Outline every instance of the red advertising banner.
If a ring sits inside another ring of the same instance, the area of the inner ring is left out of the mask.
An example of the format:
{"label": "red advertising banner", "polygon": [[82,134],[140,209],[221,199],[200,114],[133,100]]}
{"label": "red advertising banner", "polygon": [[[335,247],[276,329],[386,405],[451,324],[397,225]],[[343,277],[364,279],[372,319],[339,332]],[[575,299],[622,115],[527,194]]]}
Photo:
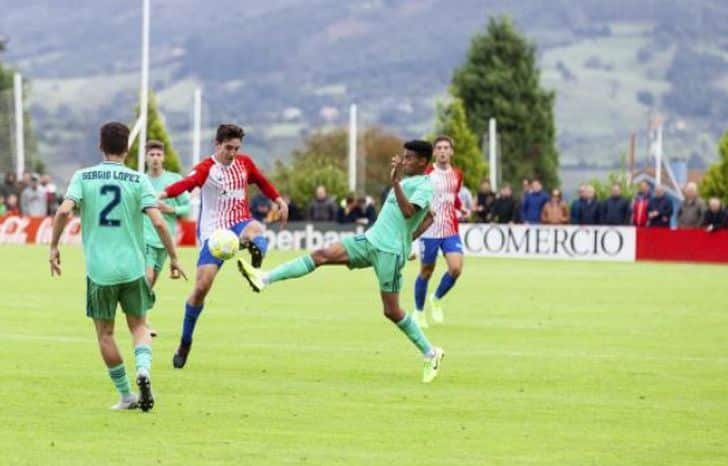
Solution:
{"label": "red advertising banner", "polygon": [[688,229],[672,230],[664,228],[638,228],[637,232],[636,255],[637,260],[674,261],[728,263],[728,229],[709,233],[701,229]]}

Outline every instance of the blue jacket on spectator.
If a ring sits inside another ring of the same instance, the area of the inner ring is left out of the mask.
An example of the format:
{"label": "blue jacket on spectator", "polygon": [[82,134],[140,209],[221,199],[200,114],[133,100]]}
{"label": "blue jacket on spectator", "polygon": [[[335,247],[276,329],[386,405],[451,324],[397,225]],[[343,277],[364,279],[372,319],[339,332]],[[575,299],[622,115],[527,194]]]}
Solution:
{"label": "blue jacket on spectator", "polygon": [[585,199],[581,201],[581,202],[578,214],[575,218],[577,225],[595,225],[599,224],[600,218],[600,204],[595,198],[590,201]]}
{"label": "blue jacket on spectator", "polygon": [[608,225],[630,225],[631,221],[631,209],[630,202],[625,198],[621,196],[613,195],[603,202],[600,217],[600,223]]}
{"label": "blue jacket on spectator", "polygon": [[666,196],[664,195],[659,197],[656,196],[651,199],[648,204],[648,217],[650,212],[656,211],[658,212],[658,216],[648,219],[648,227],[669,227],[671,218],[673,213],[673,202]]}
{"label": "blue jacket on spectator", "polygon": [[570,207],[570,224],[579,224],[579,219],[581,215],[581,210],[585,201],[583,198],[579,197],[573,201]]}
{"label": "blue jacket on spectator", "polygon": [[543,190],[535,192],[533,191],[528,193],[523,200],[521,210],[521,219],[524,223],[535,224],[540,223],[541,212],[543,207],[549,200],[549,196]]}

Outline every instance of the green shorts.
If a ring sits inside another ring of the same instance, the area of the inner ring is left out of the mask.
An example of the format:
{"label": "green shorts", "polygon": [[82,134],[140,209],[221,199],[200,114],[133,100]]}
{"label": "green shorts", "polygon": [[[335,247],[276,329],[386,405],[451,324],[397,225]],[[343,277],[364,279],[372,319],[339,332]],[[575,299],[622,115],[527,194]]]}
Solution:
{"label": "green shorts", "polygon": [[155,302],[155,296],[148,283],[146,277],[144,276],[130,282],[113,285],[100,285],[95,283],[87,276],[87,316],[96,320],[115,320],[116,305],[120,303],[123,313],[141,317],[145,315]]}
{"label": "green shorts", "polygon": [[157,272],[161,271],[166,260],[168,256],[167,252],[165,248],[159,248],[154,246],[146,245],[145,260],[146,268],[153,268]]}
{"label": "green shorts", "polygon": [[401,289],[402,270],[405,264],[405,259],[402,255],[383,251],[378,249],[371,244],[364,234],[350,236],[343,239],[342,243],[347,252],[349,261],[347,266],[351,269],[373,267],[377,277],[381,291],[391,293],[399,293]]}

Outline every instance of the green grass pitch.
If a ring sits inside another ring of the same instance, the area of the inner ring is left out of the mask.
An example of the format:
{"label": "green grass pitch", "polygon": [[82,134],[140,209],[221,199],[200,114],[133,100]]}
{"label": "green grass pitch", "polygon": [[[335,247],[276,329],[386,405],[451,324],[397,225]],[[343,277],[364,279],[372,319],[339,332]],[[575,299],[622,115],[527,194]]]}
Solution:
{"label": "green grass pitch", "polygon": [[[100,359],[90,321],[84,315],[84,274],[80,247],[62,248],[64,275],[60,280],[49,277],[46,248],[0,246],[0,465],[306,464],[311,465],[728,465],[728,267],[648,263],[623,264],[467,259],[463,276],[447,302],[446,326],[429,329],[428,336],[448,352],[439,378],[429,386],[419,384],[421,360],[414,347],[382,315],[373,273],[329,267],[303,279],[279,284],[255,296],[240,279],[231,263],[223,268],[198,325],[195,344],[186,369],[173,370],[170,360],[179,338],[183,304],[192,282],[161,280],[151,320],[161,335],[154,342],[153,382],[158,401],[152,413],[108,411],[117,398]],[[117,319],[117,339],[125,353],[127,369],[133,371],[131,344],[122,319]],[[407,265],[403,305],[409,310],[416,264]],[[194,250],[182,251],[187,273],[193,273]],[[267,259],[268,267],[292,256],[273,252]]]}

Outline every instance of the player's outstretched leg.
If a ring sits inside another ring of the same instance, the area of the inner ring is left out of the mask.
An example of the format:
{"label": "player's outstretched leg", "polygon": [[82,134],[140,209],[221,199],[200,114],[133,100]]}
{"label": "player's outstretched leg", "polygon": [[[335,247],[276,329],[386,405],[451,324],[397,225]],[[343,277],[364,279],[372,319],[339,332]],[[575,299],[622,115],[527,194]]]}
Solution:
{"label": "player's outstretched leg", "polygon": [[438,375],[442,360],[444,357],[444,351],[440,348],[433,346],[429,341],[411,314],[408,314],[399,307],[399,293],[391,293],[383,291],[381,294],[385,316],[393,322],[421,352],[424,357],[424,364],[422,380],[423,383],[430,383]]}
{"label": "player's outstretched leg", "polygon": [[414,287],[415,309],[413,315],[421,328],[427,328],[429,327],[424,309],[429,281],[433,273],[440,245],[440,240],[436,238],[422,238],[419,242],[420,255],[421,261],[420,273],[416,279]]}
{"label": "player's outstretched leg", "polygon": [[[463,256],[461,252],[446,252],[445,257],[447,262],[448,270],[442,276],[438,287],[435,292],[430,295],[431,316],[434,323],[441,323],[444,321],[444,310],[441,301],[452,288],[455,284],[462,271],[463,263]],[[459,237],[458,242],[459,245]]]}
{"label": "player's outstretched leg", "polygon": [[185,310],[182,331],[182,335],[180,339],[180,343],[173,357],[173,367],[180,369],[184,367],[188,358],[190,352],[196,325],[200,315],[204,307],[204,300],[211,287],[215,277],[219,269],[217,263],[204,263],[202,255],[198,263],[195,287],[185,304]]}
{"label": "player's outstretched leg", "polygon": [[137,396],[131,392],[131,387],[128,379],[123,361],[113,336],[114,326],[114,320],[100,320],[94,319],[100,351],[108,369],[109,376],[116,389],[120,395],[120,400],[109,409],[116,410],[137,409]]}
{"label": "player's outstretched leg", "polygon": [[265,272],[256,268],[251,264],[242,259],[238,258],[238,268],[240,272],[255,292],[260,292],[268,285],[277,281],[302,277],[312,272],[316,267],[311,255],[304,255],[280,265],[269,272]]}

